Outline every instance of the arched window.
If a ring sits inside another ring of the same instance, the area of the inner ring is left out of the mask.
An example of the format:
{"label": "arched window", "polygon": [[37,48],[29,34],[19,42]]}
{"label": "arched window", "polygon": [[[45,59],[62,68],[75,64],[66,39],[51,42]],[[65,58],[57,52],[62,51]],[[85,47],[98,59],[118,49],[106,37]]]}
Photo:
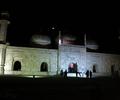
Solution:
{"label": "arched window", "polygon": [[48,70],[48,64],[46,62],[42,62],[40,67],[40,71],[43,72],[47,72]]}
{"label": "arched window", "polygon": [[14,64],[13,70],[16,71],[20,71],[21,69],[21,62],[20,61],[16,61]]}

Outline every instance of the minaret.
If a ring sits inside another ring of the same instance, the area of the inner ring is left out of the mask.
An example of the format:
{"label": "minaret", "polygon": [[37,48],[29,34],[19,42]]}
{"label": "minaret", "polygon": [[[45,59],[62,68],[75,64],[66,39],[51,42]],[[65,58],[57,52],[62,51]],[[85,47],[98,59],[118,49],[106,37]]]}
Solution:
{"label": "minaret", "polygon": [[6,58],[6,46],[7,48],[6,41],[6,37],[8,24],[10,24],[10,22],[6,19],[10,16],[9,15],[8,13],[1,13],[0,26],[0,74],[4,74],[5,58]]}
{"label": "minaret", "polygon": [[7,27],[10,22],[6,19],[10,16],[9,15],[8,13],[1,13],[0,26],[0,43],[5,44],[6,44],[6,39]]}

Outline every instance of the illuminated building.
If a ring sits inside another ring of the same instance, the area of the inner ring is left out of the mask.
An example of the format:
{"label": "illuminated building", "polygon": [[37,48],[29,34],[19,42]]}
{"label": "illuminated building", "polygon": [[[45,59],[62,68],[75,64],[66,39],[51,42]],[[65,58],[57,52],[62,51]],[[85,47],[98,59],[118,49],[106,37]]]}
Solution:
{"label": "illuminated building", "polygon": [[[7,26],[10,22],[8,20],[2,19],[0,21],[0,74],[3,75],[8,75],[6,74],[15,75],[34,75],[46,76],[59,74],[61,69],[62,70],[65,71],[65,70],[69,71],[69,65],[72,64],[77,64],[77,72],[83,73],[81,74],[84,75],[87,70],[91,70],[96,76],[103,75],[110,75],[111,73],[112,66],[114,65],[114,71],[119,71],[120,61],[120,55],[110,54],[101,53],[87,52],[86,50],[86,46],[90,47],[90,44],[88,45],[83,46],[70,44],[68,43],[74,41],[74,38],[71,39],[71,41],[69,40],[71,37],[70,38],[64,37],[66,40],[63,41],[59,40],[59,44],[58,49],[50,49],[40,48],[24,47],[10,46],[6,41]],[[98,47],[92,44],[91,47],[96,49]],[[46,41],[42,40],[40,41],[42,41],[44,45],[46,45]],[[35,43],[36,42],[40,42],[39,40],[33,39]],[[46,37],[42,37],[42,39],[46,39]],[[51,42],[49,41],[48,41],[49,43]],[[64,45],[63,43],[64,41]]]}

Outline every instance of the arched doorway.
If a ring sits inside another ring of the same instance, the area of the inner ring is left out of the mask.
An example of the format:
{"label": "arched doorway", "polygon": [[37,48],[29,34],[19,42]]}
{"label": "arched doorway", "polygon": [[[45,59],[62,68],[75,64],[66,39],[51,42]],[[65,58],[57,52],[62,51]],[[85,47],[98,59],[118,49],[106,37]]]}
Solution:
{"label": "arched doorway", "polygon": [[94,64],[92,69],[94,74],[95,72],[96,74],[96,66],[98,65]]}
{"label": "arched doorway", "polygon": [[48,64],[46,62],[42,62],[40,67],[40,71],[43,72],[48,72]]}
{"label": "arched doorway", "polygon": [[76,73],[77,71],[77,63],[70,63],[68,67],[68,72],[71,73]]}
{"label": "arched doorway", "polygon": [[15,61],[13,68],[14,71],[21,71],[21,62],[19,61]]}
{"label": "arched doorway", "polygon": [[111,65],[111,73],[112,75],[115,71],[115,65]]}

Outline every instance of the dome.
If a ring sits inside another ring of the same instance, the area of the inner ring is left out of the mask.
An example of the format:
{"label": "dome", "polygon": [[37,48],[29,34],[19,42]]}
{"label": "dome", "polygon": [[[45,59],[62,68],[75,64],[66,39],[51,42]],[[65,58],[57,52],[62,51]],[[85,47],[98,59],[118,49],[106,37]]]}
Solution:
{"label": "dome", "polygon": [[68,35],[63,35],[63,44],[74,44],[75,40],[76,42],[76,37],[74,35],[66,34]]}
{"label": "dome", "polygon": [[[62,35],[61,37],[63,45],[64,44],[74,44],[75,40],[76,42],[76,37],[74,35],[66,34],[67,35]],[[58,38],[57,36],[56,42],[58,42]]]}
{"label": "dome", "polygon": [[99,47],[96,41],[92,40],[87,40],[87,45],[86,43],[87,48],[95,50],[97,50]]}
{"label": "dome", "polygon": [[51,44],[51,40],[49,36],[36,34],[31,37],[31,42],[35,44],[43,45],[47,45]]}
{"label": "dome", "polygon": [[76,39],[76,37],[72,35],[66,34],[68,35],[64,35],[63,38],[64,40],[71,41],[75,41]]}

